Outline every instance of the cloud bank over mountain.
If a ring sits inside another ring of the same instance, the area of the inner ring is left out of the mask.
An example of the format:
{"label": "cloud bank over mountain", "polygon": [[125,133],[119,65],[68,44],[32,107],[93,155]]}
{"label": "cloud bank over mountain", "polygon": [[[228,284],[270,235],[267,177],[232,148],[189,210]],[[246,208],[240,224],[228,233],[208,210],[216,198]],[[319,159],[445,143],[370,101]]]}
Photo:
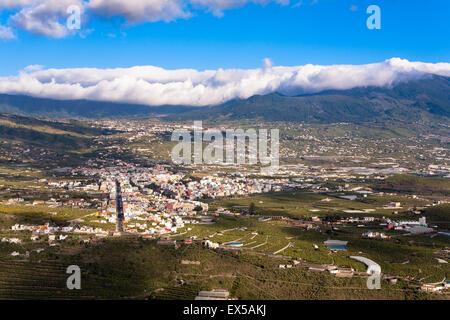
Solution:
{"label": "cloud bank over mountain", "polygon": [[364,86],[389,86],[396,82],[400,82],[418,78],[428,74],[434,74],[450,77],[450,63],[432,63],[412,62],[396,57],[383,62],[363,65],[336,65],[324,66],[311,64],[291,67],[274,66],[270,60],[264,58],[262,67],[257,69],[224,69],[200,71],[192,69],[168,70],[153,66],[139,66],[128,68],[104,69],[89,68],[67,69],[45,69],[41,66],[30,66],[21,71],[16,76],[0,77],[0,93],[29,95],[38,97],[68,100],[81,99],[116,102],[135,103],[153,106],[169,104],[199,106],[217,105],[235,99],[245,99],[253,95],[277,92],[289,95],[318,92],[333,89],[341,90]]}

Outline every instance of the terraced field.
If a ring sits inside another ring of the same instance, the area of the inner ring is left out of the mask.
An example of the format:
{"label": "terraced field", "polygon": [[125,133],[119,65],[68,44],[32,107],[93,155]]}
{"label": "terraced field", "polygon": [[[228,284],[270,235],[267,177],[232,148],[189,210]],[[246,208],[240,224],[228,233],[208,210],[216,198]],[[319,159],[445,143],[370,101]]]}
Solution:
{"label": "terraced field", "polygon": [[201,288],[197,283],[192,285],[187,285],[175,287],[171,287],[161,288],[152,293],[150,299],[167,300],[194,300]]}
{"label": "terraced field", "polygon": [[[444,236],[405,236],[401,233],[384,231],[393,237],[389,240],[363,239],[360,235],[364,229],[353,226],[340,226],[338,231],[324,227],[317,230],[306,230],[283,221],[260,221],[254,217],[247,218],[230,216],[219,216],[214,224],[188,224],[175,239],[184,239],[196,235],[198,240],[205,238],[222,244],[232,241],[243,241],[242,250],[212,250],[203,248],[199,242],[178,247],[158,245],[156,241],[143,240],[137,237],[107,238],[86,244],[74,239],[59,242],[57,246],[48,246],[46,242],[30,242],[29,234],[10,230],[9,226],[16,222],[10,217],[5,215],[0,236],[21,238],[22,244],[0,243],[0,299],[193,299],[199,291],[220,288],[228,289],[233,297],[244,299],[342,299],[350,298],[371,299],[385,298],[402,299],[431,298],[408,287],[410,282],[403,281],[394,286],[384,282],[382,291],[376,292],[367,289],[363,278],[343,280],[328,274],[319,275],[309,272],[306,266],[298,266],[285,270],[278,267],[282,263],[290,263],[291,257],[299,259],[306,263],[324,263],[353,268],[359,271],[365,271],[366,267],[361,263],[349,258],[350,255],[363,255],[379,263],[385,275],[411,276],[419,281],[436,282],[450,277],[448,264],[438,264],[435,252],[447,246],[449,241]],[[67,275],[66,267],[73,264],[79,265],[82,271],[82,290],[67,290],[66,285]],[[333,253],[322,244],[330,237],[349,241],[346,251]],[[12,251],[30,252],[29,258],[11,256]],[[181,264],[182,260],[196,261],[196,264]],[[36,249],[45,247],[44,252],[36,253]],[[444,295],[437,295],[439,299],[449,297]],[[19,213],[16,217],[22,219],[24,215]],[[382,228],[373,224],[370,228]],[[314,249],[313,244],[317,244],[320,248]],[[276,252],[280,257],[270,256]],[[293,241],[294,246],[286,246]]]}
{"label": "terraced field", "polygon": [[0,260],[0,299],[90,299],[95,298],[95,294],[91,287],[96,283],[100,285],[100,281],[91,278],[83,279],[83,290],[69,290],[66,286],[66,281],[69,274],[65,274],[67,266],[53,261],[42,261],[38,264],[34,262],[33,263],[22,261]]}

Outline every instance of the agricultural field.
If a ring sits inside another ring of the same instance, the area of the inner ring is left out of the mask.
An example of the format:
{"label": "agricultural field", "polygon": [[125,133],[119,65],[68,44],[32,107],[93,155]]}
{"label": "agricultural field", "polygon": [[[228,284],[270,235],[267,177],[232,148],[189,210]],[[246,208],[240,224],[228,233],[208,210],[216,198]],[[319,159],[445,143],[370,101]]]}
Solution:
{"label": "agricultural field", "polygon": [[[365,285],[366,279],[355,277],[350,279],[336,278],[332,275],[312,273],[302,264],[287,270],[279,270],[278,264],[297,259],[305,263],[333,264],[342,267],[350,267],[363,273],[366,266],[348,257],[352,255],[364,255],[378,262],[384,273],[401,276],[411,275],[418,280],[440,281],[444,277],[450,276],[450,269],[435,262],[435,251],[447,244],[446,239],[423,236],[406,237],[392,232],[393,240],[360,239],[361,228],[351,227],[334,230],[323,228],[316,230],[306,230],[283,221],[259,221],[257,217],[243,217],[222,215],[215,218],[215,224],[188,224],[173,239],[199,239],[191,245],[182,245],[177,248],[157,244],[156,240],[145,240],[134,237],[97,239],[91,236],[72,236],[52,247],[44,236],[37,242],[28,241],[31,233],[20,233],[9,230],[12,225],[18,223],[42,223],[50,221],[61,224],[87,214],[88,210],[56,210],[58,215],[52,215],[50,209],[24,207],[12,209],[2,208],[0,237],[19,237],[23,244],[0,243],[1,261],[0,281],[3,285],[0,294],[1,298],[89,299],[93,298],[144,299],[192,299],[198,291],[219,287],[228,289],[233,297],[241,299],[364,299],[390,298],[394,299],[441,298],[446,296],[417,293],[404,280],[393,286],[383,280],[381,290],[368,290]],[[65,268],[70,265],[79,265],[82,271],[82,290],[70,291],[65,286]],[[244,242],[241,250],[204,249],[199,242],[204,239],[223,244],[234,241]],[[323,245],[323,241],[331,238],[349,241],[346,251],[332,252]],[[10,255],[14,250],[23,255],[27,250],[30,255],[17,258]],[[181,264],[182,260],[196,261],[200,264]],[[290,242],[294,245],[283,250]],[[313,244],[318,244],[318,250],[314,249]]]}
{"label": "agricultural field", "polygon": [[[349,200],[340,198],[340,196],[349,195],[357,195],[354,193],[340,193],[332,192],[323,193],[307,191],[296,191],[292,192],[284,192],[270,193],[259,195],[253,195],[245,197],[237,197],[211,201],[210,204],[214,207],[225,207],[231,209],[235,206],[248,206],[254,202],[256,214],[267,216],[288,216],[294,218],[306,218],[314,216],[325,216],[330,214],[347,215],[344,211],[349,210],[365,210],[369,209],[371,211],[360,213],[352,213],[351,216],[392,216],[394,211],[399,211],[397,215],[408,215],[408,212],[415,207],[429,206],[432,202],[426,199],[415,199],[406,195],[369,195],[366,197],[358,196],[357,200]],[[382,208],[392,202],[400,202],[403,208],[396,210]]]}

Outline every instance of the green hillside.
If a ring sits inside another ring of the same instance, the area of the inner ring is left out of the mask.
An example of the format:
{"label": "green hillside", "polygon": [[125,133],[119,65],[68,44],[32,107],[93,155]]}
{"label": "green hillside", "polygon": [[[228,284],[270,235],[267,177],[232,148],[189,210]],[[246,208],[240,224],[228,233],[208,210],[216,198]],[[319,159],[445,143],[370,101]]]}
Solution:
{"label": "green hillside", "polygon": [[64,100],[44,99],[21,95],[16,95],[0,94],[0,113],[6,113],[26,116],[41,117],[53,119],[75,119],[79,118],[84,119],[109,118],[131,118],[154,115],[176,113],[195,110],[195,107],[175,106],[166,106],[150,107],[144,105],[121,103],[81,100]]}
{"label": "green hillside", "polygon": [[396,175],[386,179],[382,182],[375,185],[376,189],[387,191],[397,191],[420,194],[433,194],[450,195],[450,179],[446,178],[430,177],[421,177],[413,175]]}
{"label": "green hillside", "polygon": [[4,114],[0,114],[0,135],[3,141],[11,141],[15,143],[20,143],[24,146],[43,146],[47,147],[51,145],[54,150],[62,149],[63,150],[69,147],[74,150],[89,147],[92,137],[111,133],[111,131],[88,127],[87,125],[77,121],[61,122]]}

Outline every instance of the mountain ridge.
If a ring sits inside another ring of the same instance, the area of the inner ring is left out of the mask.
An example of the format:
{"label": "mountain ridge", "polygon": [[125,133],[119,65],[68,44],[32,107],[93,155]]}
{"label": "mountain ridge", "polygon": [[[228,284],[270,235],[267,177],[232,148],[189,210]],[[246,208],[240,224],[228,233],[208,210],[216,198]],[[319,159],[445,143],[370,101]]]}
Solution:
{"label": "mountain ridge", "polygon": [[373,122],[394,121],[417,122],[440,121],[441,118],[448,121],[450,117],[450,78],[434,75],[425,78],[398,83],[390,87],[358,87],[346,90],[330,90],[312,94],[293,96],[287,96],[277,93],[273,93],[266,95],[255,95],[244,100],[240,100],[230,104],[206,108],[166,117],[171,120],[217,120],[260,119],[266,121],[286,121],[320,123],[347,122]]}
{"label": "mountain ridge", "polygon": [[276,92],[264,95],[255,95],[246,99],[238,100],[232,100],[220,105],[203,107],[166,105],[151,107],[145,105],[85,100],[58,100],[18,95],[0,94],[0,113],[7,113],[20,115],[53,119],[72,119],[131,118],[156,116],[171,121],[200,120],[211,120],[215,121],[226,120],[255,119],[266,121],[286,121],[320,123],[350,122],[354,123],[367,122],[401,121],[406,122],[431,122],[448,121],[450,117],[450,78],[436,75],[430,75],[417,79],[393,84],[389,87],[360,87],[344,90],[328,90],[316,93],[289,96]]}
{"label": "mountain ridge", "polygon": [[166,105],[151,107],[145,105],[113,102],[85,100],[61,100],[45,98],[40,98],[24,95],[0,94],[0,113],[5,113],[33,117],[39,117],[51,119],[87,119],[110,118],[131,118],[144,116],[161,115],[173,113],[179,113],[197,109],[199,107],[187,106],[168,106]]}

